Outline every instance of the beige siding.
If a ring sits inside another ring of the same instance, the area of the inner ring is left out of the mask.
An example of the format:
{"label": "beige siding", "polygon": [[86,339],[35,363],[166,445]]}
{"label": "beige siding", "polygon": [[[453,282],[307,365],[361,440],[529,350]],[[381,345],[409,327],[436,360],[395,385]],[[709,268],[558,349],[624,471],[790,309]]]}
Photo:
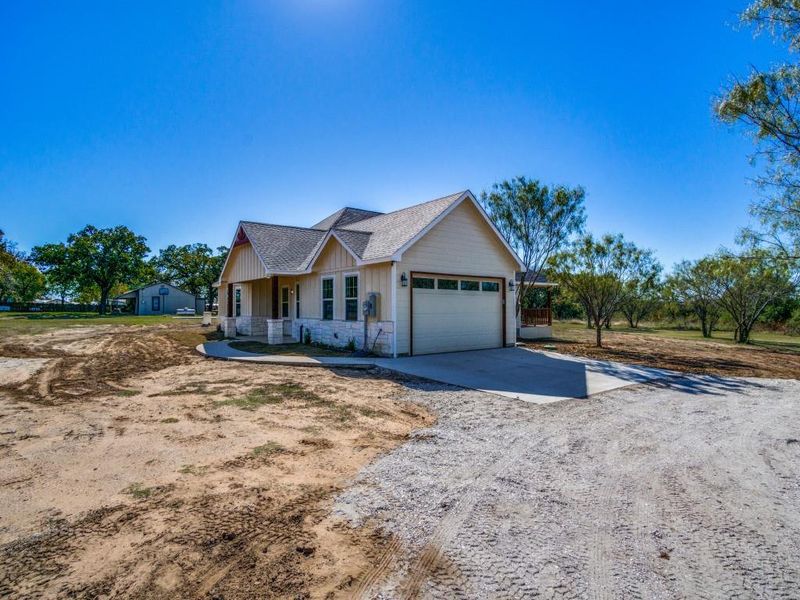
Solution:
{"label": "beige siding", "polygon": [[[499,277],[506,278],[506,340],[509,345],[515,341],[516,326],[513,293],[507,292],[507,281],[513,276],[518,266],[494,232],[471,202],[464,201],[404,254],[397,266],[398,278],[403,271],[410,277],[411,271]],[[410,304],[411,282],[405,289],[397,283],[397,352],[401,354],[409,353],[410,323]]]}
{"label": "beige siding", "polygon": [[345,268],[355,268],[355,261],[353,257],[333,236],[328,242],[313,266],[314,271],[324,272],[335,271]]}
{"label": "beige siding", "polygon": [[239,282],[257,279],[266,277],[266,272],[251,245],[248,243],[234,247],[229,258],[225,269],[222,275],[222,279],[229,282]]}
{"label": "beige siding", "polygon": [[353,273],[359,275],[359,302],[363,302],[369,292],[379,293],[379,320],[391,320],[391,296],[390,279],[391,267],[389,263],[357,267],[351,254],[335,239],[331,238],[313,266],[313,273],[296,278],[301,286],[301,318],[321,318],[321,281],[323,277],[334,277],[334,319],[341,320],[345,319],[344,276]]}
{"label": "beige siding", "polygon": [[[391,263],[386,263],[357,267],[351,254],[336,240],[332,238],[325,247],[314,265],[312,273],[293,277],[279,276],[279,286],[290,285],[290,318],[296,318],[295,283],[300,283],[300,318],[321,318],[321,279],[331,275],[334,279],[334,319],[342,321],[345,317],[344,276],[355,272],[359,277],[359,306],[371,291],[379,294],[378,320],[392,320]],[[225,272],[220,288],[220,315],[226,315],[225,298],[228,282],[233,282],[242,288],[242,316],[271,316],[271,300],[272,280],[268,278],[249,244],[245,244],[234,249]]]}

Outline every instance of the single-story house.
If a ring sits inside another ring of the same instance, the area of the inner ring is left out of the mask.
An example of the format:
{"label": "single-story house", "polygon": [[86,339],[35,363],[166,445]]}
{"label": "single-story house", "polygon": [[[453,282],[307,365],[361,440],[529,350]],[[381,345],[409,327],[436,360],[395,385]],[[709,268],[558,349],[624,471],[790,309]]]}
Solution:
{"label": "single-story house", "polygon": [[365,316],[363,303],[372,300],[371,312],[366,313],[368,349],[386,356],[409,355],[510,346],[516,342],[515,275],[524,266],[469,190],[385,214],[345,207],[308,228],[240,221],[218,282],[220,324],[226,336],[245,335],[267,336],[267,343],[281,343],[288,337],[299,341],[309,333],[312,341],[342,347],[352,340],[361,348]]}
{"label": "single-story house", "polygon": [[114,298],[115,302],[125,302],[129,305],[133,314],[140,315],[175,315],[178,309],[189,308],[194,309],[197,314],[201,314],[205,307],[205,299],[182,290],[168,283],[154,283],[140,288],[128,291]]}

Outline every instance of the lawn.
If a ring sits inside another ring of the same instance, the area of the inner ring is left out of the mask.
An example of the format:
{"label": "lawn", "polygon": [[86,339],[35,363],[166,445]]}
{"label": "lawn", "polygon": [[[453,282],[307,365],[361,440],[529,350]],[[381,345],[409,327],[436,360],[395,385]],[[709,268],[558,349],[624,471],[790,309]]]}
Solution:
{"label": "lawn", "polygon": [[531,348],[553,349],[558,352],[590,358],[609,360],[693,373],[734,376],[796,378],[800,375],[800,338],[765,332],[754,333],[753,343],[748,345],[736,344],[732,341],[730,332],[717,332],[712,339],[704,339],[699,331],[661,328],[649,326],[632,329],[620,323],[613,323],[611,330],[603,330],[603,348],[594,346],[595,330],[586,328],[583,322],[553,322],[554,339],[525,342]]}
{"label": "lawn", "polygon": [[48,330],[82,326],[115,325],[119,326],[126,325],[140,326],[172,323],[176,321],[172,315],[154,316],[108,315],[101,316],[93,313],[1,313],[0,318],[0,335],[19,334],[35,334]]}
{"label": "lawn", "polygon": [[[626,333],[657,336],[683,340],[694,340],[706,342],[714,342],[735,345],[733,338],[733,331],[714,331],[711,338],[704,338],[699,329],[681,329],[662,327],[651,325],[641,325],[637,328],[630,328],[627,324],[620,322],[614,322],[610,331],[617,333]],[[762,331],[752,331],[750,346],[757,346],[779,350],[800,352],[800,336],[788,335],[776,332]],[[553,321],[553,332],[556,337],[564,337],[578,330],[587,331],[585,323],[574,321]],[[604,330],[604,334],[610,330]]]}

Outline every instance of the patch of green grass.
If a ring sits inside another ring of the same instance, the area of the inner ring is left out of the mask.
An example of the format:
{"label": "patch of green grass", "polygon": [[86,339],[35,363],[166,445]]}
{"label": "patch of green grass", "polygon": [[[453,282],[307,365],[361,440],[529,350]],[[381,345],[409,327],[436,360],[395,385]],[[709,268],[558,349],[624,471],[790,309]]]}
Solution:
{"label": "patch of green grass", "polygon": [[363,406],[356,409],[362,416],[369,418],[384,417],[388,416],[389,413],[383,410],[370,408],[370,407]]}
{"label": "patch of green grass", "polygon": [[316,345],[292,344],[281,344],[271,345],[261,342],[247,340],[249,341],[234,341],[229,343],[229,347],[245,352],[261,354],[295,356],[307,356],[311,357],[328,356],[348,356],[352,353],[344,349],[338,349]]}
{"label": "patch of green grass", "polygon": [[139,483],[133,483],[124,489],[123,492],[131,496],[136,499],[145,499],[150,497],[154,491],[153,488],[143,487],[143,484]]}
{"label": "patch of green grass", "polygon": [[201,383],[186,383],[172,390],[164,391],[153,395],[162,396],[198,395],[213,395],[221,393],[221,390],[208,388],[208,384],[203,382]]}
{"label": "patch of green grass", "polygon": [[124,397],[132,397],[137,395],[140,393],[138,390],[126,389],[122,389],[117,391],[115,395],[117,396]]}
{"label": "patch of green grass", "polygon": [[[636,328],[631,328],[627,324],[614,322],[609,330],[604,329],[603,333],[635,334],[689,341],[696,341],[734,345],[733,332],[726,330],[715,330],[710,338],[704,338],[700,329],[682,329],[658,326],[654,324],[643,324]],[[750,345],[781,351],[800,352],[800,336],[795,336],[769,331],[752,331]],[[553,321],[553,337],[564,339],[574,339],[578,336],[581,340],[587,335],[594,336],[594,330],[589,330],[584,323],[573,321]]]}
{"label": "patch of green grass", "polygon": [[187,465],[183,465],[178,472],[182,474],[187,474],[191,475],[200,476],[204,475],[208,470],[208,466],[197,466],[191,464]]}
{"label": "patch of green grass", "polygon": [[27,313],[16,316],[0,316],[0,335],[32,335],[48,330],[84,326],[109,325],[137,325],[148,326],[176,322],[171,316],[157,316],[101,315],[90,313]]}
{"label": "patch of green grass", "polygon": [[299,400],[315,402],[321,399],[314,393],[305,389],[301,384],[290,382],[276,384],[267,384],[249,391],[245,396],[214,402],[214,407],[233,406],[246,410],[254,410],[265,405],[281,403],[286,400]]}
{"label": "patch of green grass", "polygon": [[251,452],[252,455],[256,457],[263,457],[285,452],[287,450],[282,445],[274,441],[270,441],[265,444],[255,447]]}
{"label": "patch of green grass", "polygon": [[179,419],[175,417],[168,417],[163,419],[159,422],[166,424],[170,424],[179,422]]}

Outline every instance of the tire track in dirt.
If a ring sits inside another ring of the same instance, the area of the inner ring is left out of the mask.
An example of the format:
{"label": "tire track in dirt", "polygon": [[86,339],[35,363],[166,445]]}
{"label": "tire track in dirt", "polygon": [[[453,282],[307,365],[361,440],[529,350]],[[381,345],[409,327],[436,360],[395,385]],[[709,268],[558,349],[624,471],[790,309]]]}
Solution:
{"label": "tire track in dirt", "polygon": [[473,483],[441,521],[431,536],[417,559],[408,572],[405,579],[399,586],[401,598],[410,599],[418,597],[421,587],[442,560],[445,546],[453,539],[485,489],[496,477],[504,472],[524,454],[528,447],[529,443],[522,443],[522,438],[516,438],[511,442],[510,449],[490,467],[483,472],[482,476]]}

